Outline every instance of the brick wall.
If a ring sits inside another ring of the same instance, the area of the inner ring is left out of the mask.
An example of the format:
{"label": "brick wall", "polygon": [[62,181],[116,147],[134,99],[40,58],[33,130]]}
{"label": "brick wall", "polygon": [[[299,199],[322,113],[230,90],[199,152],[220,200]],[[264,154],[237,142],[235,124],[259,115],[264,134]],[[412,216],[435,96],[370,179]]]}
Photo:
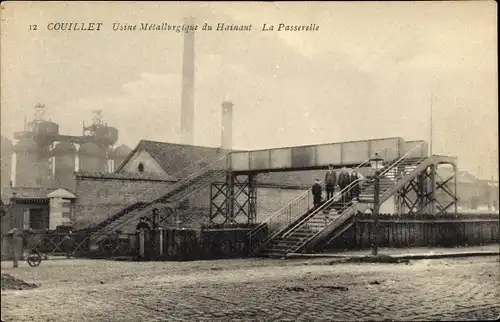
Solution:
{"label": "brick wall", "polygon": [[128,205],[138,201],[150,201],[161,196],[172,182],[154,178],[128,177],[122,175],[112,174],[77,174],[76,181],[76,193],[75,207],[73,221],[74,225],[77,229],[86,227],[92,224],[97,224],[103,221],[108,217],[119,211]]}
{"label": "brick wall", "polygon": [[[76,229],[84,228],[99,223],[128,205],[138,201],[151,201],[161,196],[172,182],[155,178],[137,177],[132,177],[116,174],[78,174],[76,182],[76,196],[74,212],[72,220]],[[257,187],[257,221],[262,221],[301,194],[305,190]],[[208,223],[210,204],[210,189],[208,185],[191,196],[187,204],[190,208],[178,211],[178,218],[181,224],[193,227]],[[240,198],[240,203],[244,203],[243,194]],[[239,217],[242,222],[245,218]]]}

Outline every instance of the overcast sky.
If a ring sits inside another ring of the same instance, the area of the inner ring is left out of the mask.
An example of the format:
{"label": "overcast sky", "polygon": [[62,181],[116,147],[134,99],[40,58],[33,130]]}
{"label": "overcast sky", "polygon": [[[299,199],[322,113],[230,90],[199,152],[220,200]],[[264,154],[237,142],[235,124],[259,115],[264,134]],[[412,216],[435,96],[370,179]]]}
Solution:
{"label": "overcast sky", "polygon": [[[83,121],[90,123],[93,109],[102,109],[105,121],[119,129],[119,143],[133,147],[142,139],[172,142],[180,142],[179,131],[183,34],[168,31],[114,32],[111,28],[113,22],[138,24],[142,22],[180,24],[187,15],[195,16],[198,23],[252,24],[252,31],[196,32],[195,145],[220,145],[221,102],[226,97],[234,102],[234,146],[239,149],[252,149],[398,136],[408,140],[429,139],[431,94],[433,93],[434,153],[458,156],[460,168],[489,179],[493,172],[498,177],[497,51],[496,2],[389,2],[261,3],[61,3],[2,3],[1,92],[1,133],[12,140],[14,131],[22,130],[25,115],[32,119],[35,103],[46,104],[48,118],[60,124],[60,133],[81,135]],[[46,30],[47,22],[104,22],[101,32],[58,32]],[[318,32],[262,32],[262,24],[317,24]],[[38,31],[29,31],[29,24],[39,24]]]}

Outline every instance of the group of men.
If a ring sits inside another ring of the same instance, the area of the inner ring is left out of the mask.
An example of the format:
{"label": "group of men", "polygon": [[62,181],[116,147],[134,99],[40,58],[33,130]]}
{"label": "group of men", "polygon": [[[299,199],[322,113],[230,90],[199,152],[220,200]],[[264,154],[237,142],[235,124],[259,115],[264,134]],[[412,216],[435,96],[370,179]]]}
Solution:
{"label": "group of men", "polygon": [[[348,202],[354,199],[358,199],[361,191],[361,175],[354,170],[350,172],[344,167],[337,176],[337,172],[333,170],[333,165],[330,165],[326,173],[325,178],[326,202],[335,196],[335,186],[338,185],[341,193],[347,186],[352,185],[347,190],[343,192],[341,196],[342,202]],[[312,188],[313,200],[316,208],[320,206],[322,202],[322,188],[319,179],[315,179],[315,182]]]}

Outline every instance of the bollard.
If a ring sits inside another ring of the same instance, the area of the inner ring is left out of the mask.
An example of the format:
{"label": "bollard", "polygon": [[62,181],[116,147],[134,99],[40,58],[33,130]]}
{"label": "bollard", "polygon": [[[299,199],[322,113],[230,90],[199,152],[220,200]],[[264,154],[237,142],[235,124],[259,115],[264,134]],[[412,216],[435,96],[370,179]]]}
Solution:
{"label": "bollard", "polygon": [[145,234],[144,230],[141,230],[139,233],[139,257],[143,259],[145,258]]}
{"label": "bollard", "polygon": [[12,230],[13,251],[13,268],[18,268],[19,263],[18,263],[20,258],[22,257],[22,245],[21,232],[17,229],[16,228]]}
{"label": "bollard", "polygon": [[159,247],[158,248],[158,252],[157,256],[158,258],[162,258],[163,254],[163,230],[162,228],[158,228],[156,232],[157,234],[157,242]]}

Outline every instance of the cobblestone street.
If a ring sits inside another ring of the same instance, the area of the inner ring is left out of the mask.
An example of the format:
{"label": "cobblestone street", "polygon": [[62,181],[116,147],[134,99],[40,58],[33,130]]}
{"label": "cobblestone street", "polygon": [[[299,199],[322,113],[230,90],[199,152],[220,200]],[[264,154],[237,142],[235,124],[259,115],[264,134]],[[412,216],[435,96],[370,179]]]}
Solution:
{"label": "cobblestone street", "polygon": [[149,262],[145,263],[81,260],[45,260],[38,268],[30,268],[24,262],[19,269],[11,269],[12,262],[2,262],[2,272],[40,286],[34,290],[2,291],[1,311],[4,321],[198,321],[202,320],[223,321],[290,321],[353,320],[429,320],[494,319],[500,314],[500,274],[498,257],[489,257],[412,261],[408,264],[331,263],[327,260],[234,260],[179,262]]}

